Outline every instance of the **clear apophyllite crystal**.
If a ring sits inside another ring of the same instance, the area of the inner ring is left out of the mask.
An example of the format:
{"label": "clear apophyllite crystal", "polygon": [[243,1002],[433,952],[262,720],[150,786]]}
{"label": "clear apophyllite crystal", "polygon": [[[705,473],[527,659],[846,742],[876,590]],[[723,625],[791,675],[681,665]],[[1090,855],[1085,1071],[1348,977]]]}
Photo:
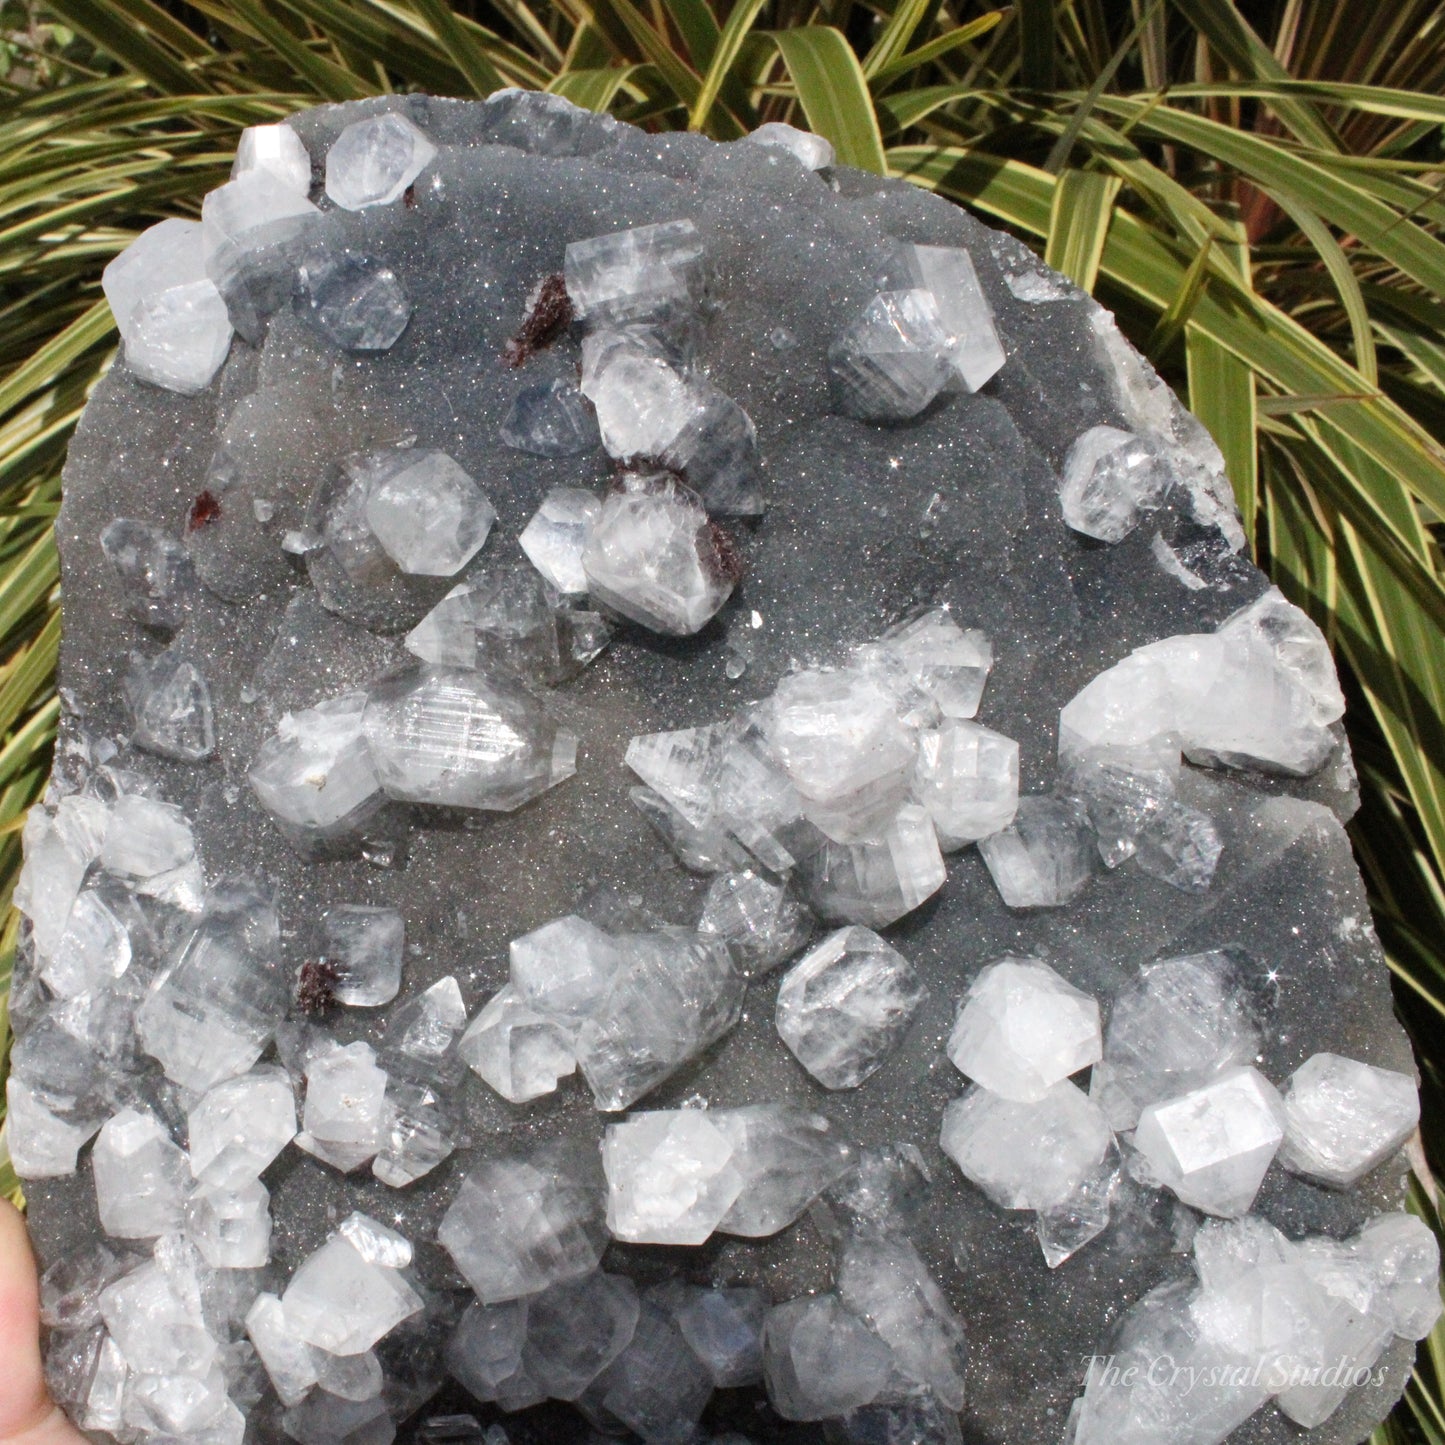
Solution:
{"label": "clear apophyllite crystal", "polygon": [[482,1402],[497,1401],[510,1410],[537,1403],[546,1397],[521,1368],[521,1357],[526,1341],[529,1301],[522,1298],[487,1306],[474,1300],[463,1314],[447,1342],[444,1357],[448,1372],[476,1399]]}
{"label": "clear apophyllite crystal", "polygon": [[730,540],[711,523],[700,500],[693,491],[668,477],[628,474],[606,499],[587,536],[581,560],[592,600],[652,630],[683,637],[700,631],[728,599],[739,579],[740,567]]}
{"label": "clear apophyllite crystal", "polygon": [[767,1237],[793,1224],[822,1192],[838,1180],[853,1164],[854,1149],[822,1115],[776,1103],[712,1111],[713,1121],[732,1144],[734,1164],[743,1178],[743,1189],[718,1225],[722,1232],[753,1238]]}
{"label": "clear apophyllite crystal", "polygon": [[971,721],[949,718],[920,734],[913,783],[914,795],[933,821],[941,849],[951,851],[1008,828],[1017,813],[1019,796],[1019,747],[1015,741]]}
{"label": "clear apophyllite crystal", "polygon": [[139,882],[171,874],[194,861],[196,852],[195,838],[189,821],[181,809],[158,799],[129,793],[117,799],[111,810],[111,818],[101,853],[102,867],[110,874]]}
{"label": "clear apophyllite crystal", "polygon": [[946,1107],[940,1144],[962,1173],[1002,1208],[1042,1211],[1066,1204],[1078,1193],[1108,1155],[1114,1139],[1103,1110],[1068,1080],[1053,1085],[1041,1098],[1027,1103],[1006,1099],[976,1085]]}
{"label": "clear apophyllite crystal", "polygon": [[1176,479],[1167,451],[1156,441],[1110,426],[1096,426],[1077,437],[1065,459],[1059,493],[1065,522],[1077,532],[1104,542],[1118,542],[1133,531],[1145,515],[1162,506]]}
{"label": "clear apophyllite crystal", "polygon": [[377,1065],[375,1052],[368,1044],[359,1041],[350,1045],[333,1047],[312,1060],[306,1072],[306,1098],[297,1145],[343,1173],[350,1173],[372,1160],[380,1149],[387,1116],[385,1096],[389,1075]]}
{"label": "clear apophyllite crystal", "polygon": [[482,1160],[463,1181],[438,1230],[437,1238],[484,1305],[489,1305],[535,1293],[555,1283],[587,1275],[597,1267],[606,1241],[605,1186],[596,1149],[577,1140],[563,1140],[522,1153]]}
{"label": "clear apophyllite crystal", "polygon": [[321,958],[337,972],[330,990],[337,1003],[353,1007],[378,1007],[395,999],[400,989],[405,949],[405,922],[397,910],[379,906],[344,904],[326,910],[321,919]]}
{"label": "clear apophyllite crystal", "polygon": [[760,977],[788,960],[808,942],[814,930],[814,921],[807,908],[794,896],[786,882],[776,882],[753,869],[720,874],[709,888],[697,926],[699,933],[714,936],[726,943],[745,974],[751,978]]}
{"label": "clear apophyllite crystal", "polygon": [[334,1355],[357,1355],[369,1349],[393,1328],[422,1310],[423,1301],[400,1270],[365,1256],[345,1234],[336,1234],[300,1265],[280,1298],[287,1324],[306,1343]]}
{"label": "clear apophyllite crystal", "polygon": [[878,293],[852,325],[828,349],[829,374],[835,409],[864,421],[896,422],[910,419],[924,410],[942,391],[952,372],[952,339],[945,327],[937,301],[930,291],[916,288]]}
{"label": "clear apophyllite crystal", "polygon": [[255,1065],[287,1010],[290,992],[280,956],[279,922],[271,899],[247,881],[235,880],[219,883],[210,890],[200,921],[173,963],[162,975],[138,1013],[138,1028],[143,1048],[161,1063],[168,1077],[187,1089],[202,1091]]}
{"label": "clear apophyllite crystal", "polygon": [[783,1418],[793,1420],[827,1420],[875,1400],[893,1376],[893,1351],[832,1292],[797,1298],[770,1310],[766,1318],[763,1339],[765,1381],[772,1406]]}
{"label": "clear apophyllite crystal", "polygon": [[603,1165],[608,1184],[607,1227],[615,1238],[634,1243],[700,1245],[717,1229],[744,1186],[744,1176],[735,1162],[733,1144],[707,1110],[685,1109],[637,1113],[622,1123],[608,1126],[603,1142]]}
{"label": "clear apophyllite crystal", "polygon": [[574,383],[561,379],[526,387],[519,392],[499,429],[500,440],[510,448],[534,455],[553,458],[580,455],[597,447],[601,441],[596,415]]}
{"label": "clear apophyllite crystal", "polygon": [[665,1301],[657,1297],[656,1302],[665,1305],[692,1350],[710,1371],[716,1389],[737,1388],[761,1382],[763,1370],[762,1355],[762,1328],[769,1305],[766,1293],[757,1287],[706,1288],[680,1285],[670,1291]]}
{"label": "clear apophyllite crystal", "polygon": [[816,171],[832,166],[835,159],[834,147],[826,138],[781,122],[767,122],[757,127],[746,136],[746,140],[758,145],[785,151],[796,159],[807,169]]}
{"label": "clear apophyllite crystal", "polygon": [[403,573],[447,578],[461,570],[483,545],[496,518],[495,509],[474,481],[446,452],[424,449],[405,449],[376,457],[366,495],[365,516],[370,530]]}
{"label": "clear apophyllite crystal", "polygon": [[903,956],[869,928],[855,926],[838,930],[808,952],[783,978],[777,1001],[776,1021],[780,1037],[811,1075],[829,1089],[855,1088],[879,1069],[899,1046],[928,991]]}
{"label": "clear apophyllite crystal", "polygon": [[746,983],[724,944],[677,928],[642,934],[628,934],[615,940],[622,959],[606,993],[576,1033],[577,1060],[600,1109],[611,1110],[627,1108],[731,1030],[741,1015]]}
{"label": "clear apophyllite crystal", "polygon": [[290,1407],[301,1402],[317,1382],[317,1360],[312,1348],[299,1334],[289,1320],[279,1297],[263,1291],[255,1299],[245,1317],[245,1330],[282,1404]]}
{"label": "clear apophyllite crystal", "polygon": [[521,1369],[548,1398],[575,1401],[632,1340],[641,1311],[636,1286],[627,1277],[598,1271],[578,1280],[558,1283],[528,1301],[526,1339],[520,1359]]}
{"label": "clear apophyllite crystal", "polygon": [[1003,1097],[1023,1102],[1038,1101],[1056,1084],[1097,1062],[1103,1053],[1098,1001],[1069,984],[1047,965],[1036,959],[1006,958],[986,966],[974,980],[948,1042],[948,1055],[957,1068],[978,1084]]}
{"label": "clear apophyllite crystal", "polygon": [[270,1193],[259,1179],[251,1179],[232,1188],[202,1184],[188,1199],[185,1212],[185,1233],[207,1263],[214,1269],[260,1269],[269,1261],[271,1236]]}
{"label": "clear apophyllite crystal", "polygon": [[454,976],[446,975],[392,1011],[380,1047],[380,1062],[392,1077],[398,1076],[448,1091],[460,1084],[465,1074],[465,1063],[458,1049],[467,1023],[467,1013],[459,984]]}
{"label": "clear apophyllite crystal", "polygon": [[950,339],[949,363],[967,392],[977,392],[1005,363],[1006,353],[996,327],[993,312],[983,292],[970,254],[962,248],[912,244],[905,244],[892,265],[906,284],[927,290],[936,303],[943,329]]}
{"label": "clear apophyllite crystal", "polygon": [[196,583],[190,557],[180,541],[147,522],[118,517],[101,532],[101,546],[121,588],[126,612],[143,625],[174,632],[183,624],[195,593]]}
{"label": "clear apophyllite crystal", "polygon": [[1021,797],[1015,817],[1010,826],[979,841],[979,850],[1005,903],[1014,908],[1059,907],[1072,901],[1083,890],[1092,873],[1091,859],[1094,849],[1083,809],[1070,800],[1044,796]]}
{"label": "clear apophyllite crystal", "polygon": [[436,147],[419,127],[399,113],[391,112],[348,124],[329,148],[325,164],[325,186],[327,195],[341,208],[353,211],[397,201],[437,154]]}
{"label": "clear apophyllite crystal", "polygon": [[878,840],[842,844],[822,836],[801,859],[798,874],[800,886],[810,906],[825,922],[858,924],[870,928],[884,928],[911,912],[942,887],[948,875],[932,820],[922,807],[907,803],[900,808]]}
{"label": "clear apophyllite crystal", "polygon": [[863,667],[878,669],[886,679],[891,671],[903,675],[911,685],[927,696],[945,718],[974,718],[993,662],[992,644],[982,630],[962,628],[945,609],[936,608],[889,629],[879,641],[856,649],[855,658]]}
{"label": "clear apophyllite crystal", "polygon": [[579,317],[594,325],[616,325],[662,317],[673,307],[691,307],[701,296],[704,284],[702,242],[695,226],[687,219],[634,228],[571,243],[566,248],[564,270],[567,293]]}
{"label": "clear apophyllite crystal", "polygon": [[582,559],[590,529],[601,511],[602,501],[581,488],[554,488],[545,495],[539,508],[520,533],[519,543],[527,558],[546,581],[564,595],[580,595],[587,591],[587,580]]}
{"label": "clear apophyllite crystal", "polygon": [[223,296],[206,273],[201,224],[169,218],[148,229],[104,269],[102,285],[122,337],[127,367],[141,379],[183,394],[196,394],[208,385],[228,355],[233,329]]}
{"label": "clear apophyllite crystal", "polygon": [[1223,953],[1205,953],[1161,960],[1148,964],[1115,996],[1105,1037],[1103,1061],[1093,1069],[1090,1094],[1103,1106],[1115,1130],[1134,1128],[1145,1105],[1191,1092],[1226,1070],[1253,1061],[1262,1046],[1263,1035],[1248,1006],[1231,960]]}
{"label": "clear apophyllite crystal", "polygon": [[78,896],[71,910],[66,930],[54,955],[44,962],[39,971],[48,988],[59,998],[77,998],[108,987],[123,975],[131,964],[133,953],[130,937],[125,924],[108,905],[100,891],[88,888]]}
{"label": "clear apophyllite crystal", "polygon": [[191,1171],[200,1183],[232,1189],[260,1176],[298,1132],[294,1089],[284,1069],[263,1065],[248,1073],[217,1084],[198,1099],[188,1112],[188,1134]]}
{"label": "clear apophyllite crystal", "polygon": [[461,1055],[472,1070],[500,1095],[514,1103],[523,1103],[555,1091],[561,1080],[575,1072],[577,1064],[573,1031],[557,1018],[541,1013],[522,1000],[511,985],[497,992],[474,1019],[461,1040]]}
{"label": "clear apophyllite crystal", "polygon": [[403,334],[412,315],[412,302],[393,269],[368,255],[327,250],[308,253],[298,272],[297,306],[301,314],[328,340],[347,351],[369,353],[388,351]]}
{"label": "clear apophyllite crystal", "polygon": [[311,160],[304,143],[288,124],[282,123],[248,126],[241,132],[231,173],[233,181],[256,171],[266,173],[299,195],[308,195],[311,184]]}
{"label": "clear apophyllite crystal", "polygon": [[263,744],[247,775],[254,793],[283,829],[303,847],[348,837],[364,825],[385,801],[362,727],[367,695],[352,693],[282,717],[275,734]]}
{"label": "clear apophyllite crystal", "polygon": [[102,1228],[114,1238],[149,1239],[181,1230],[186,1200],[194,1187],[186,1152],[176,1145],[161,1122],[151,1114],[127,1108],[116,1114],[101,1130],[91,1155],[97,1205]]}
{"label": "clear apophyllite crystal", "polygon": [[372,1163],[372,1174],[393,1190],[404,1188],[437,1168],[466,1137],[457,1124],[445,1098],[429,1086],[389,1076],[384,1099],[383,1122],[378,1152]]}
{"label": "clear apophyllite crystal", "polygon": [[695,1429],[712,1393],[712,1378],[706,1366],[694,1353],[670,1312],[649,1300],[643,1300],[631,1342],[589,1389],[586,1403],[602,1411],[602,1418],[616,1421],[645,1439],[684,1439]]}
{"label": "clear apophyllite crystal", "polygon": [[566,915],[511,941],[509,951],[511,982],[521,1000],[556,1017],[579,1020],[591,1014],[602,1002],[625,959],[622,947],[606,932],[576,915]]}
{"label": "clear apophyllite crystal", "polygon": [[371,689],[363,718],[363,730],[381,785],[391,797],[404,801],[508,812],[574,774],[577,738],[553,721],[539,701],[514,681],[484,672],[424,665],[386,678]]}
{"label": "clear apophyllite crystal", "polygon": [[1230,1217],[1247,1213],[1285,1134],[1284,1111],[1277,1091],[1256,1069],[1247,1066],[1232,1068],[1185,1095],[1148,1105],[1141,1113],[1133,1143],[1157,1178],[1187,1204],[1211,1214]]}
{"label": "clear apophyllite crystal", "polygon": [[206,679],[192,662],[169,651],[150,659],[133,653],[122,687],[133,722],[133,738],[137,746],[163,757],[189,762],[202,761],[215,751],[216,741],[212,700]]}
{"label": "clear apophyllite crystal", "polygon": [[1420,1115],[1416,1082],[1408,1075],[1330,1053],[1318,1053],[1307,1060],[1287,1080],[1282,1090],[1286,1131],[1279,1159],[1289,1170],[1340,1188],[1349,1186],[1395,1153],[1414,1131]]}

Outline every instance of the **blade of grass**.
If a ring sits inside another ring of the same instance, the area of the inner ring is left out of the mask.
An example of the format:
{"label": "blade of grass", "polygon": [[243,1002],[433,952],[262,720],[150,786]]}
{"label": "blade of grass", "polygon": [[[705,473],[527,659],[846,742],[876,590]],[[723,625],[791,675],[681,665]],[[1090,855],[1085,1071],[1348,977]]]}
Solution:
{"label": "blade of grass", "polygon": [[876,112],[859,61],[842,33],[828,26],[810,26],[792,30],[761,32],[778,48],[811,129],[833,143],[839,163],[882,174],[887,170]]}
{"label": "blade of grass", "polygon": [[1117,177],[1101,172],[1070,169],[1061,175],[1053,190],[1049,226],[1044,256],[1046,263],[1071,279],[1085,291],[1093,290],[1121,182]]}

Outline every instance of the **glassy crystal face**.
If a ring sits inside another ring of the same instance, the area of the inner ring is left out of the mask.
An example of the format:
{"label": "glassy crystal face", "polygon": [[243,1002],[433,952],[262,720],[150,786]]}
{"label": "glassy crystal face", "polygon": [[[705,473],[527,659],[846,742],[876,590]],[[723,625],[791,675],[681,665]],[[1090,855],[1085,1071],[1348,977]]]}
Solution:
{"label": "glassy crystal face", "polygon": [[875,1400],[889,1382],[893,1368],[892,1352],[834,1292],[801,1297],[770,1310],[765,1321],[763,1343],[765,1377],[770,1401],[784,1420],[815,1420],[833,1418]]}
{"label": "glassy crystal face", "polygon": [[606,498],[588,533],[581,558],[589,593],[595,602],[644,627],[666,634],[688,636],[700,631],[724,605],[738,580],[737,564],[729,541],[709,520],[700,500],[687,488],[669,479],[633,476]]}
{"label": "glassy crystal face", "polygon": [[468,474],[444,451],[407,451],[395,454],[373,480],[365,500],[365,518],[374,535],[404,574],[447,577],[459,572],[483,545],[496,517],[495,509]]}
{"label": "glassy crystal face", "polygon": [[1419,1119],[1419,1100],[1414,1080],[1410,1076],[1329,1053],[1312,1055],[1286,1082],[1282,1091],[1286,1128],[1280,1161],[1292,1171],[1337,1187],[1347,1187],[1394,1154],[1414,1131]]}
{"label": "glassy crystal face", "polygon": [[602,510],[602,503],[589,492],[578,488],[555,488],[547,493],[538,509],[521,533],[519,543],[524,553],[546,582],[565,595],[579,595],[586,592],[588,584],[582,559],[590,529]]}
{"label": "glassy crystal face", "polygon": [[181,627],[189,611],[196,584],[190,558],[181,542],[147,522],[118,517],[101,532],[101,545],[112,568],[127,612],[143,625],[171,633]]}
{"label": "glassy crystal face", "polygon": [[411,300],[394,270],[371,257],[347,252],[339,255],[309,253],[299,270],[298,310],[330,342],[348,352],[371,353],[390,351],[405,330],[412,313]]}
{"label": "glassy crystal face", "polygon": [[465,1177],[438,1230],[437,1237],[484,1306],[520,1298],[556,1284],[585,1276],[597,1268],[606,1239],[605,1186],[595,1152],[574,1140],[535,1149],[528,1155],[513,1155],[484,1161]]}
{"label": "glassy crystal face", "polygon": [[777,1027],[780,1036],[805,1069],[827,1089],[854,1089],[877,1071],[900,1045],[927,991],[905,958],[871,930],[857,926],[839,929],[812,949],[784,975],[777,999]]}
{"label": "glassy crystal face", "polygon": [[525,388],[518,394],[500,428],[499,436],[505,445],[528,454],[545,457],[563,457],[580,455],[595,449],[601,442],[596,415],[575,385],[558,379]]}
{"label": "glassy crystal face", "polygon": [[749,979],[767,974],[796,954],[811,938],[815,925],[805,906],[793,896],[786,884],[773,882],[754,870],[719,875],[709,888],[698,923],[698,932],[724,941]]}
{"label": "glassy crystal face", "polygon": [[807,901],[826,923],[851,923],[874,929],[885,928],[913,911],[942,887],[948,875],[932,820],[923,808],[907,803],[899,808],[879,840],[844,844],[824,837],[815,849],[800,860],[799,879]]}
{"label": "glassy crystal face", "polygon": [[999,832],[1012,824],[1019,807],[1019,750],[1016,742],[977,724],[959,719],[948,719],[920,735],[913,787],[918,800],[931,818],[941,848],[950,852]]}
{"label": "glassy crystal face", "polygon": [[379,1151],[387,1115],[385,1096],[388,1080],[386,1072],[377,1065],[375,1051],[363,1041],[344,1046],[333,1046],[312,1059],[306,1070],[306,1093],[297,1145],[341,1173],[350,1173],[370,1162]]}
{"label": "glassy crystal face", "polygon": [[1099,1061],[1102,1051],[1099,1006],[1094,999],[1071,986],[1052,969],[1038,960],[1007,958],[988,965],[974,980],[948,1042],[948,1056],[960,1071],[991,1092],[1019,1102],[1036,1102],[1058,1083]]}
{"label": "glassy crystal face", "polygon": [[241,133],[231,174],[234,181],[254,172],[263,172],[301,196],[309,195],[311,183],[311,161],[306,146],[292,127],[284,122],[246,127]]}
{"label": "glassy crystal face", "polygon": [[104,269],[102,285],[123,340],[126,365],[138,377],[160,387],[190,396],[207,387],[227,357],[233,332],[225,301],[206,272],[201,224],[169,218],[149,228]]}
{"label": "glassy crystal face", "polygon": [[114,1239],[149,1239],[181,1230],[186,1200],[193,1187],[186,1153],[175,1144],[161,1122],[150,1114],[129,1108],[119,1111],[100,1131],[92,1155],[97,1206],[103,1230]]}
{"label": "glassy crystal face", "polygon": [[869,422],[902,422],[917,416],[941,393],[951,373],[952,339],[945,326],[937,300],[929,290],[916,288],[879,293],[850,327],[829,347],[828,364],[835,408],[845,414]]}
{"label": "glassy crystal face", "polygon": [[681,1110],[638,1114],[620,1124],[609,1125],[603,1142],[603,1165],[608,1183],[607,1227],[614,1237],[630,1243],[700,1245],[714,1232],[742,1190],[745,1178],[733,1161],[734,1151],[730,1140],[705,1110]]}
{"label": "glassy crystal face", "polygon": [[133,721],[133,738],[137,745],[159,756],[187,762],[198,762],[213,754],[216,744],[213,706],[209,686],[193,662],[168,651],[152,659],[133,653],[123,688]]}
{"label": "glassy crystal face", "polygon": [[476,1074],[505,1099],[513,1103],[524,1103],[555,1091],[561,1080],[575,1072],[577,1065],[574,1031],[556,1018],[540,1012],[522,1000],[510,985],[497,992],[471,1023],[461,1041],[461,1055]]}
{"label": "glassy crystal face", "polygon": [[1011,825],[980,840],[978,848],[1004,901],[1013,908],[1061,907],[1073,901],[1084,889],[1091,875],[1092,843],[1082,810],[1071,801],[1043,796],[1021,797]]}
{"label": "glassy crystal face", "polygon": [[436,147],[414,123],[398,113],[391,112],[347,125],[327,151],[325,165],[325,189],[331,200],[347,211],[394,203],[421,174],[436,155]]}
{"label": "glassy crystal face", "polygon": [[376,685],[369,694],[363,717],[363,732],[380,785],[390,797],[403,801],[508,812],[564,780],[575,772],[577,739],[550,719],[542,705],[514,681],[482,672],[426,665],[397,675]]}
{"label": "glassy crystal face", "polygon": [[321,920],[321,958],[337,973],[330,990],[336,1002],[353,1007],[377,1007],[393,1001],[400,990],[405,950],[405,925],[401,914],[393,909],[364,905],[346,904],[327,909]]}
{"label": "glassy crystal face", "polygon": [[567,292],[579,317],[595,325],[616,325],[661,318],[673,307],[690,305],[701,297],[704,285],[703,246],[695,225],[687,219],[633,228],[572,243],[566,247],[564,272]]}
{"label": "glassy crystal face", "polygon": [[244,1075],[221,1082],[206,1092],[188,1112],[189,1162],[194,1177],[204,1185],[231,1191],[259,1178],[297,1133],[296,1103],[292,1084],[283,1069],[263,1065]]}
{"label": "glassy crystal face", "polygon": [[353,1356],[367,1351],[398,1324],[420,1312],[424,1303],[400,1270],[365,1256],[345,1234],[337,1234],[296,1269],[280,1300],[287,1324],[303,1342],[332,1355]]}
{"label": "glassy crystal face", "polygon": [[1149,440],[1111,426],[1100,426],[1083,433],[1074,443],[1065,460],[1059,493],[1065,522],[1078,533],[1109,543],[1121,541],[1149,514],[1161,507],[1175,481],[1168,456]]}
{"label": "glassy crystal face", "polygon": [[1150,1105],[1142,1111],[1133,1142],[1160,1181],[1186,1203],[1213,1215],[1233,1217],[1247,1213],[1284,1136],[1284,1111],[1276,1089],[1256,1070],[1247,1066],[1227,1070],[1209,1083],[1176,1098]]}
{"label": "glassy crystal face", "polygon": [[746,138],[752,143],[787,152],[808,170],[822,170],[834,165],[835,155],[833,145],[825,138],[781,122],[767,122],[751,131]]}

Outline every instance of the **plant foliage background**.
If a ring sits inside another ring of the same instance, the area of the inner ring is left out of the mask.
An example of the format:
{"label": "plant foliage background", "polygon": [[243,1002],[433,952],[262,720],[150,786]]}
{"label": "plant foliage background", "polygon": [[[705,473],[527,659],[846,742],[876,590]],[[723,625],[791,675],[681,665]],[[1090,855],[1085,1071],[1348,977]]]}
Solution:
{"label": "plant foliage background", "polygon": [[[105,263],[157,217],[198,214],[201,196],[226,178],[238,128],[317,103],[401,88],[476,97],[508,85],[545,89],[654,129],[694,128],[727,140],[775,118],[827,134],[844,163],[907,178],[1014,232],[1107,305],[1220,441],[1258,560],[1331,637],[1351,699],[1349,722],[1365,800],[1352,834],[1425,1081],[1424,1157],[1445,1161],[1445,584],[1439,547],[1445,507],[1445,9],[1440,0],[1256,0],[1020,0],[999,10],[966,0],[464,0],[0,0],[0,910],[0,995],[8,978],[17,922],[9,909],[24,811],[43,789],[57,714],[58,566],[51,534],[67,437],[116,344],[98,278]],[[1445,1445],[1445,1331],[1436,1330],[1405,1400],[1375,1440]],[[1422,1159],[1413,1204],[1439,1229],[1429,1170]],[[19,1192],[0,1150],[0,1191]],[[0,1001],[0,1070],[7,1037]]]}

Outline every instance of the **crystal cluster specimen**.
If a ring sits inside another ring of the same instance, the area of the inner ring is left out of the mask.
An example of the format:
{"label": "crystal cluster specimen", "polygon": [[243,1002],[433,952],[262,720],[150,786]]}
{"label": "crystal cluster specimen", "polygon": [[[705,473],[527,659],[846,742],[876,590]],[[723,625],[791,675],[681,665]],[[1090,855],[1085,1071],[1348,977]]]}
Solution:
{"label": "crystal cluster specimen", "polygon": [[[105,275],[124,347],[76,429],[57,528],[66,573],[60,730],[50,793],[24,823],[4,1146],[25,1184],[39,1256],[51,1389],[89,1438],[133,1445],[370,1445],[637,1438],[646,1445],[1026,1445],[1081,1440],[1353,1445],[1381,1420],[1437,1307],[1431,1241],[1398,1213],[1416,1104],[1411,1063],[1342,823],[1355,805],[1338,682],[1321,634],[1249,565],[1219,451],[1093,301],[960,211],[905,184],[839,167],[827,140],[772,123],[733,143],[640,131],[552,96],[505,91],[478,103],[391,95],[251,128],[200,221],[153,227]],[[1161,1357],[1228,1374],[1229,1389],[1119,1383],[1128,1365]]]}

